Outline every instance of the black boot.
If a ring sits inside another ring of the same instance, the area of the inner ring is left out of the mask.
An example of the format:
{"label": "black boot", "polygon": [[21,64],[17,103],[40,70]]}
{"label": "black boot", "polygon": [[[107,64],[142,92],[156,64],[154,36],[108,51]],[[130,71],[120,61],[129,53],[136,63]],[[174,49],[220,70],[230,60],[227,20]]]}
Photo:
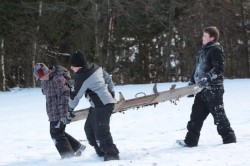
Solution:
{"label": "black boot", "polygon": [[199,133],[196,133],[190,130],[191,131],[188,131],[184,140],[184,141],[186,145],[186,147],[194,147],[198,146],[199,139],[200,135]]}
{"label": "black boot", "polygon": [[98,146],[94,146],[96,152],[99,157],[103,157],[104,156],[104,152],[102,152]]}
{"label": "black boot", "polygon": [[181,146],[186,147],[196,147],[198,145],[191,145],[185,144],[187,143],[183,140],[177,140],[176,143]]}
{"label": "black boot", "polygon": [[104,161],[117,160],[119,160],[119,155],[117,154],[105,154],[104,157]]}
{"label": "black boot", "polygon": [[223,144],[236,143],[236,137],[234,132],[230,132],[226,135],[224,135],[222,136],[223,142]]}

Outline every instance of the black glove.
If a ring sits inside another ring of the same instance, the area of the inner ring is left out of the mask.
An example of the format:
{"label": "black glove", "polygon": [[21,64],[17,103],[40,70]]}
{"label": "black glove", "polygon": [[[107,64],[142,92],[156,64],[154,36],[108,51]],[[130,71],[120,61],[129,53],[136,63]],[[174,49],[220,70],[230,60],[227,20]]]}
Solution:
{"label": "black glove", "polygon": [[193,94],[191,94],[186,97],[190,98],[196,96]]}
{"label": "black glove", "polygon": [[74,111],[74,109],[69,107],[68,111],[67,112],[67,118],[74,118],[75,116],[73,109]]}
{"label": "black glove", "polygon": [[115,92],[113,91],[111,92],[110,92],[113,98],[115,98]]}
{"label": "black glove", "polygon": [[199,83],[198,81],[198,85],[202,88],[206,87],[207,86],[208,86],[210,79],[209,77],[203,77],[200,81]]}
{"label": "black glove", "polygon": [[71,120],[66,117],[62,117],[60,121],[65,125],[69,124],[71,121]]}
{"label": "black glove", "polygon": [[191,81],[189,81],[188,83],[188,87],[189,86],[193,85],[196,84]]}

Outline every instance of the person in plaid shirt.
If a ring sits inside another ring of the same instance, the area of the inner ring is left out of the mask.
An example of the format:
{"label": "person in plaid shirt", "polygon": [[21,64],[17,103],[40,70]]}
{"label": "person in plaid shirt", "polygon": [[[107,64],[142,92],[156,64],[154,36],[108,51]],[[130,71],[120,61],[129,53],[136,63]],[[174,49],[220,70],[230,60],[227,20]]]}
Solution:
{"label": "person in plaid shirt", "polygon": [[70,135],[65,132],[66,124],[70,123],[70,121],[67,117],[68,109],[68,102],[70,93],[70,89],[64,76],[64,71],[68,69],[58,65],[48,68],[44,63],[38,63],[34,66],[33,71],[34,75],[37,81],[40,80],[41,84],[42,93],[46,96],[46,107],[48,118],[50,122],[50,133],[51,137],[54,142],[57,149],[62,159],[76,156],[80,156],[82,152],[86,147]]}

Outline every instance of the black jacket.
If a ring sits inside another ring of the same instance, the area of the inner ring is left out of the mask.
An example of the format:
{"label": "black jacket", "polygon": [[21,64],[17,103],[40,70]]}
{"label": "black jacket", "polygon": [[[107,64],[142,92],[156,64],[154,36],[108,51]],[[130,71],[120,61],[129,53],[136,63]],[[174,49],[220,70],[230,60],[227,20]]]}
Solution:
{"label": "black jacket", "polygon": [[222,47],[219,43],[213,42],[209,42],[208,44],[204,45],[200,51],[199,50],[198,56],[196,62],[196,66],[192,74],[190,81],[194,84],[199,82],[202,78],[207,77],[208,79],[209,85],[222,85],[223,83],[223,78],[225,66],[225,57],[224,52]]}

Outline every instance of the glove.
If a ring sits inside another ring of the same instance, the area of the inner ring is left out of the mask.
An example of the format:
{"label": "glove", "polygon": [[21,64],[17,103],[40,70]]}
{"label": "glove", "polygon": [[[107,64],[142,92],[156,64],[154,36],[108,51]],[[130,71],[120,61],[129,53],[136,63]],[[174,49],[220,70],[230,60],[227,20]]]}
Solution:
{"label": "glove", "polygon": [[74,109],[69,107],[68,111],[67,112],[67,118],[74,118],[75,116],[73,109],[74,111]]}
{"label": "glove", "polygon": [[194,97],[194,94],[191,94],[187,96],[189,98]]}
{"label": "glove", "polygon": [[61,120],[60,121],[65,125],[69,124],[71,121],[71,120],[66,117],[61,117]]}
{"label": "glove", "polygon": [[68,80],[67,83],[68,83],[68,87],[69,87],[71,92],[74,92],[74,80]]}
{"label": "glove", "polygon": [[198,85],[202,88],[206,87],[207,86],[208,86],[210,79],[207,77],[203,77],[200,81],[199,83],[198,81]]}
{"label": "glove", "polygon": [[188,86],[189,86],[196,84],[190,81],[188,82]]}
{"label": "glove", "polygon": [[113,91],[111,92],[110,92],[113,98],[115,98],[115,92]]}

